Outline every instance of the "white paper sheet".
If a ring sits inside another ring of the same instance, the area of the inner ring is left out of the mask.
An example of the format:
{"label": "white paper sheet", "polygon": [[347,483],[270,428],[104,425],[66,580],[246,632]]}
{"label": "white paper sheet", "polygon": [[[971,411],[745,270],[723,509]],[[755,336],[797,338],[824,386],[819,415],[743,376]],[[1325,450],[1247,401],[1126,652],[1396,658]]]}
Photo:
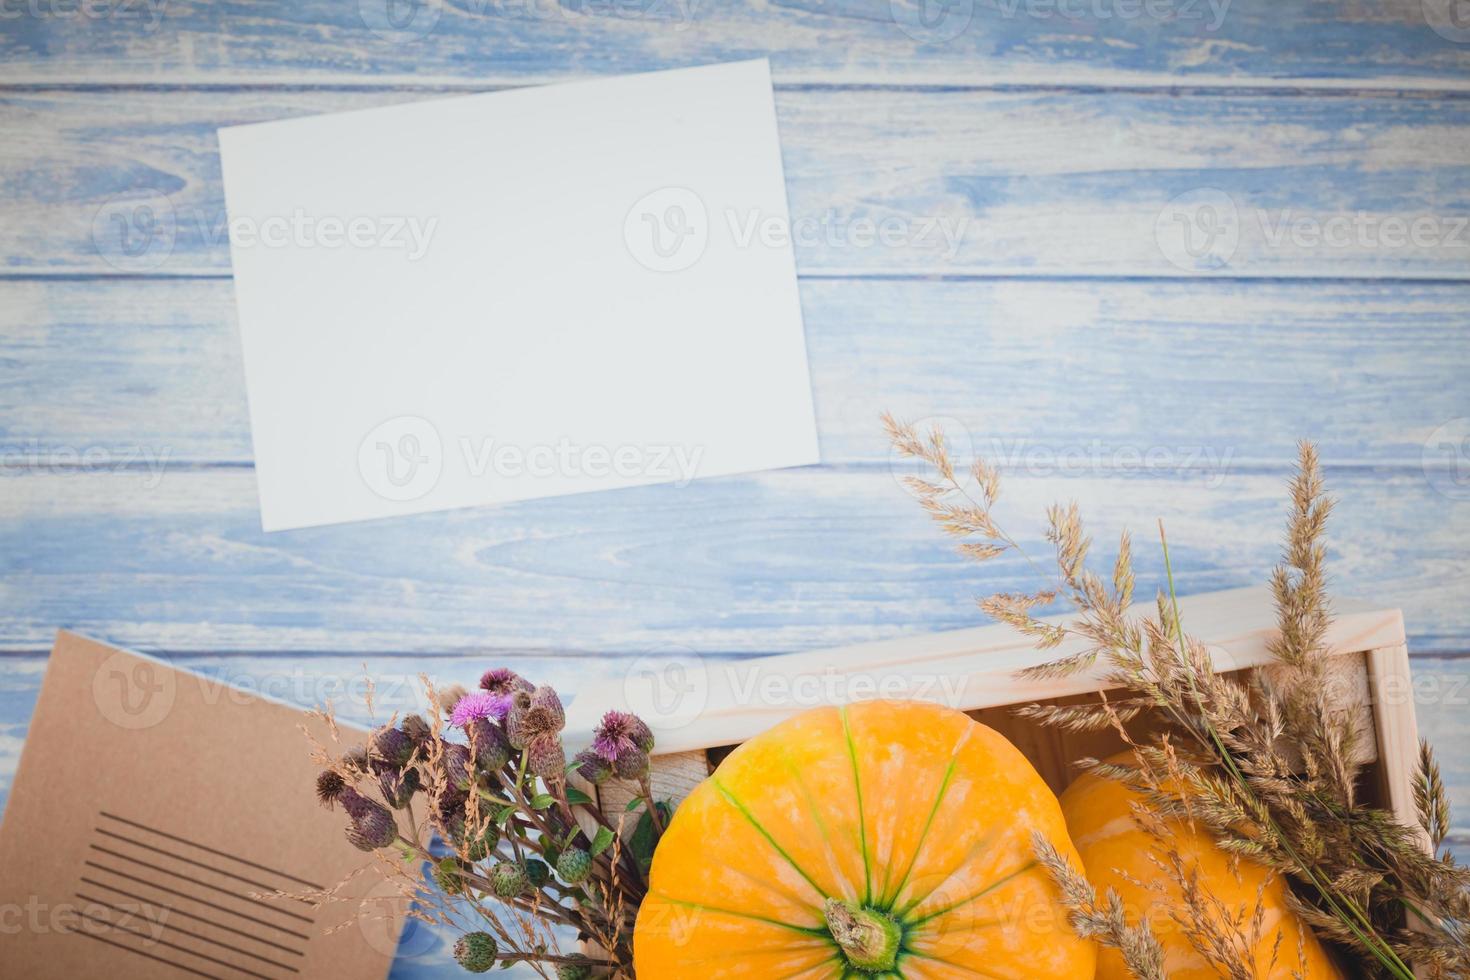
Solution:
{"label": "white paper sheet", "polygon": [[816,463],[818,450],[768,63],[762,60],[504,92],[224,129],[219,133],[263,527],[273,530]]}

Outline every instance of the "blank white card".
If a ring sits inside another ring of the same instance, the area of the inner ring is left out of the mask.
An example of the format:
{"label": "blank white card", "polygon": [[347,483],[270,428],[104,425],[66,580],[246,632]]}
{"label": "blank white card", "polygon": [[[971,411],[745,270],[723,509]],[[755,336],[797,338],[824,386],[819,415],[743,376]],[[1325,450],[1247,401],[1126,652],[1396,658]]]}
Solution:
{"label": "blank white card", "polygon": [[225,129],[219,135],[263,527],[274,530],[721,475],[816,463],[818,448],[768,63],[762,60],[480,95]]}

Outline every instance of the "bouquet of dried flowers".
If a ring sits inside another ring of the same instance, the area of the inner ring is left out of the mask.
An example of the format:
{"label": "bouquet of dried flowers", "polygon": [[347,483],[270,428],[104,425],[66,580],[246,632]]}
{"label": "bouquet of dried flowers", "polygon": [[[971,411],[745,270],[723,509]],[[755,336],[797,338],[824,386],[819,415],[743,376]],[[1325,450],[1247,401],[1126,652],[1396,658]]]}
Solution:
{"label": "bouquet of dried flowers", "polygon": [[[1317,934],[1353,961],[1357,975],[1403,979],[1470,977],[1470,872],[1441,850],[1451,822],[1447,798],[1431,748],[1422,743],[1415,792],[1420,827],[1405,826],[1362,799],[1363,735],[1346,706],[1333,702],[1324,640],[1332,617],[1326,591],[1324,530],[1331,510],[1313,447],[1303,442],[1291,491],[1292,506],[1283,561],[1271,578],[1279,619],[1275,668],[1245,678],[1215,673],[1206,646],[1188,635],[1179,618],[1162,524],[1159,537],[1169,581],[1150,616],[1131,611],[1134,577],[1129,536],[1124,533],[1107,579],[1087,569],[1090,547],[1076,505],[1049,509],[1045,534],[1056,569],[1034,593],[993,595],[980,602],[986,612],[1031,637],[1043,651],[1080,638],[1083,651],[1034,669],[1033,676],[1060,677],[1103,663],[1119,693],[1083,705],[1030,705],[1022,713],[1042,723],[1076,731],[1116,730],[1132,748],[1132,766],[1080,759],[1078,765],[1133,788],[1144,802],[1134,810],[1140,826],[1154,828],[1166,857],[1156,863],[1183,896],[1167,913],[1198,954],[1225,977],[1249,980],[1260,973],[1247,954],[1263,916],[1225,916],[1167,842],[1164,821],[1184,818],[1206,828],[1226,851],[1264,865],[1291,882],[1291,904]],[[972,560],[985,561],[1013,551],[1031,560],[993,515],[1001,484],[996,470],[981,459],[958,471],[940,430],[924,434],[885,415],[889,435],[898,453],[928,463],[933,475],[906,480],[926,510]],[[1042,840],[1037,854],[1059,883],[1076,930],[1120,951],[1131,973],[1144,980],[1163,980],[1162,947],[1147,921],[1130,920],[1114,891],[1104,896]],[[1075,608],[1076,617],[1062,626],[1039,619],[1035,613],[1061,599]]]}
{"label": "bouquet of dried flowers", "polygon": [[[453,953],[463,968],[476,973],[516,963],[529,963],[540,975],[565,980],[632,975],[631,937],[654,849],[669,812],[667,804],[654,802],[648,764],[655,740],[647,725],[634,715],[609,711],[598,728],[592,745],[568,761],[561,741],[565,718],[560,698],[550,686],[536,686],[507,669],[486,672],[474,692],[459,687],[431,693],[431,718],[413,715],[375,729],[366,743],[336,755],[317,745],[317,759],[325,766],[315,783],[319,801],[346,814],[346,839],[357,848],[382,855],[384,869],[421,920],[462,931]],[[605,814],[588,790],[612,780],[626,781],[635,795],[625,812]],[[562,951],[557,934],[571,933],[596,954]],[[462,737],[447,738],[446,728],[457,729]]]}

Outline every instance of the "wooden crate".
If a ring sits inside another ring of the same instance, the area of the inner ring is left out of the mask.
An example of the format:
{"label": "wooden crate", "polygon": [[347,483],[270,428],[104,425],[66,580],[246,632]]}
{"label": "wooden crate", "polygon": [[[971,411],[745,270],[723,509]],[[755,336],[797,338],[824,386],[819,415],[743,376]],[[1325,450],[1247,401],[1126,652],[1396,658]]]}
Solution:
{"label": "wooden crate", "polygon": [[[658,741],[653,767],[655,794],[680,801],[739,743],[810,707],[882,696],[924,698],[957,707],[1004,734],[1027,756],[1057,793],[1075,776],[1071,764],[1080,757],[1105,755],[1121,746],[1117,735],[1072,735],[1016,718],[1013,708],[1022,704],[1088,698],[1107,688],[1102,667],[1059,680],[1027,681],[1016,676],[1018,669],[1064,656],[1080,647],[1066,644],[1043,654],[1008,626],[992,626],[748,660],[718,660],[674,654],[650,658],[605,684],[586,686],[568,714],[568,741],[574,749],[586,743],[602,711],[612,707],[635,711],[653,727]],[[1402,614],[1397,610],[1382,610],[1363,603],[1341,602],[1326,644],[1337,659],[1331,697],[1355,710],[1369,737],[1368,797],[1414,826],[1411,780],[1417,757],[1417,730]],[[1180,601],[1184,630],[1208,644],[1217,671],[1271,669],[1268,644],[1275,631],[1275,611],[1266,589],[1245,589],[1192,596]],[[625,785],[611,784],[602,788],[604,806],[619,813],[628,797]]]}

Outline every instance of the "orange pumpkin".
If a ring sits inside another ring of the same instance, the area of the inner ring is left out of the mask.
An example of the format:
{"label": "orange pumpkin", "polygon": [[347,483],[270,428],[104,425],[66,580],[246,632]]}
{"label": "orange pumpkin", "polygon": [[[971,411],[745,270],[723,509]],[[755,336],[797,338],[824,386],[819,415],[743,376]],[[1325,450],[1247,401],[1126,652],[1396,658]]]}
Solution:
{"label": "orange pumpkin", "polygon": [[[1060,799],[1069,830],[1090,881],[1101,892],[1110,886],[1121,896],[1131,922],[1145,915],[1165,950],[1165,971],[1171,980],[1218,980],[1221,973],[1195,951],[1168,909],[1180,905],[1180,889],[1166,878],[1156,861],[1160,842],[1136,824],[1130,804],[1138,795],[1116,781],[1085,773],[1067,789]],[[1253,954],[1258,977],[1288,980],[1298,968],[1299,942],[1309,980],[1335,980],[1342,976],[1308,926],[1287,906],[1287,883],[1254,861],[1232,859],[1203,828],[1195,828],[1180,820],[1165,824],[1171,846],[1184,858],[1184,867],[1197,873],[1201,890],[1217,899],[1240,924],[1245,943],[1255,936]],[[1099,956],[1097,980],[1132,980],[1119,952],[1103,949]],[[1258,933],[1250,926],[1259,901],[1265,914]],[[1110,761],[1132,765],[1131,752]]]}
{"label": "orange pumpkin", "polygon": [[1023,755],[999,734],[956,711],[926,703],[878,701],[806,712],[743,744],[679,807],[654,856],[649,893],[641,907],[634,935],[635,968],[640,980],[700,980],[882,976],[927,980],[984,977],[1091,980],[1097,951],[1072,933],[1050,877],[1035,861],[1031,836],[1038,829],[1064,854],[1074,856],[1057,800]]}

